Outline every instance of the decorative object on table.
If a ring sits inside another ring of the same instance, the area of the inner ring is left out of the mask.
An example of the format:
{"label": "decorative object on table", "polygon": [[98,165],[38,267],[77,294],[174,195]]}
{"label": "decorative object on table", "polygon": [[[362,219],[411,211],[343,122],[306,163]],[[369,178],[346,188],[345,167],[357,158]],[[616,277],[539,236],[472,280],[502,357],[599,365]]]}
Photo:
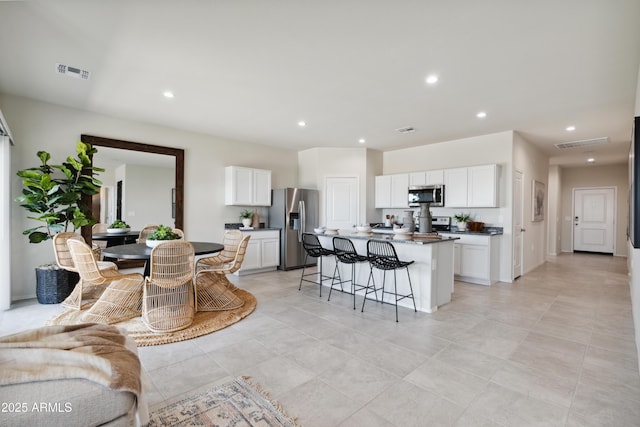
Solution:
{"label": "decorative object on table", "polygon": [[385,225],[386,227],[390,227],[392,226],[392,222],[394,217],[394,215],[391,215],[387,214],[386,217],[385,221]]}
{"label": "decorative object on table", "polygon": [[326,227],[317,227],[319,228],[314,228],[314,232],[317,234],[323,234],[325,231]]}
{"label": "decorative object on table", "polygon": [[414,214],[413,210],[407,210],[405,211],[405,215],[403,218],[403,228],[408,229],[412,232],[415,231],[415,221],[413,215]]}
{"label": "decorative object on table", "polygon": [[356,230],[357,234],[366,235],[371,234],[372,232],[371,226],[367,225],[359,225],[361,226],[356,226]]}
{"label": "decorative object on table", "polygon": [[535,222],[543,221],[545,213],[545,203],[546,195],[545,184],[536,180],[533,180],[532,199],[532,221]]}
{"label": "decorative object on table", "polygon": [[126,233],[130,231],[131,231],[131,227],[125,222],[119,219],[118,219],[113,222],[113,223],[109,225],[107,229],[107,233]]}
{"label": "decorative object on table", "polygon": [[268,393],[259,385],[253,382],[250,377],[244,376],[224,384],[209,388],[186,397],[182,396],[150,412],[147,426],[152,427],[170,425],[214,425],[227,427],[241,425],[266,425],[276,427],[298,427],[296,420],[287,415],[280,404],[270,398]]}
{"label": "decorative object on table", "polygon": [[454,219],[455,219],[457,224],[456,224],[458,231],[465,231],[467,227],[467,223],[472,221],[472,218],[470,214],[466,213],[459,213],[454,215]]}
{"label": "decorative object on table", "polygon": [[160,224],[157,228],[152,234],[147,237],[145,241],[146,245],[150,247],[154,247],[166,241],[177,240],[183,238],[183,235],[179,234],[182,232],[177,232],[173,229],[167,226]]}
{"label": "decorative object on table", "polygon": [[[193,322],[188,328],[169,333],[155,333],[149,330],[142,321],[141,317],[136,317],[120,322],[115,325],[126,330],[129,336],[134,339],[138,347],[167,344],[196,338],[225,328],[241,320],[249,315],[255,310],[257,303],[255,296],[239,287],[234,293],[238,297],[244,301],[242,306],[234,310],[218,311],[210,312],[206,311],[196,312]],[[47,321],[46,325],[77,325],[87,323],[81,319],[86,310],[84,306],[82,311],[68,309],[54,316]]]}
{"label": "decorative object on table", "polygon": [[239,219],[240,218],[243,225],[246,228],[250,227],[252,223],[253,212],[249,210],[245,209],[240,213]]}
{"label": "decorative object on table", "polygon": [[254,209],[252,216],[252,220],[251,225],[254,229],[258,229],[260,226],[260,217],[257,211],[257,209]]}
{"label": "decorative object on table", "polygon": [[[82,198],[98,194],[102,184],[95,176],[105,170],[92,165],[91,158],[98,151],[89,144],[78,142],[76,146],[77,158],[70,156],[60,165],[50,165],[51,155],[45,151],[38,151],[37,156],[40,160],[40,166],[19,170],[17,174],[22,180],[23,187],[21,196],[15,198],[29,213],[27,217],[44,224],[23,231],[23,234],[28,236],[30,243],[38,243],[53,238],[58,232],[67,232],[71,226],[74,231],[83,226],[90,226],[96,222]],[[41,296],[46,300],[52,300],[45,296],[45,290],[37,287],[54,288],[49,284],[44,284],[37,280],[36,294]],[[68,286],[69,277],[64,277],[65,272],[55,276],[61,278],[61,287]],[[50,273],[36,273],[37,279],[52,278]],[[63,295],[56,290],[56,295],[51,299],[59,299]]]}

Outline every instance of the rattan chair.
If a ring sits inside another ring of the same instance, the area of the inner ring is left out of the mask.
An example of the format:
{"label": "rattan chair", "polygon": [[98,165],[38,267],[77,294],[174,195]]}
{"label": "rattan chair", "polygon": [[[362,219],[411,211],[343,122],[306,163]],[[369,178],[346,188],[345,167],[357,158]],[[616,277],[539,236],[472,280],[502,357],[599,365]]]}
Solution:
{"label": "rattan chair", "polygon": [[[369,260],[370,268],[370,273],[365,292],[365,298],[364,298],[361,311],[363,312],[367,294],[376,291],[375,282],[373,274],[374,269],[383,270],[383,276],[382,295],[380,301],[384,303],[384,294],[387,293],[394,296],[396,322],[398,322],[398,301],[408,298],[412,299],[414,307],[414,311],[417,312],[408,266],[414,263],[414,261],[403,261],[399,260],[394,247],[390,242],[378,240],[369,240],[367,243],[367,256]],[[407,272],[410,294],[399,294],[397,288],[397,283],[396,270],[405,268]],[[394,271],[394,291],[385,291],[386,271],[390,270]],[[373,283],[373,291],[369,291],[369,283]]]}
{"label": "rattan chair", "polygon": [[176,240],[184,240],[184,234],[183,230],[176,228],[175,228],[171,230],[173,233],[178,235],[180,237]]}
{"label": "rattan chair", "polygon": [[[241,239],[236,249],[235,255],[230,261],[228,257],[209,257],[199,260],[196,266],[195,292],[196,300],[196,311],[213,311],[228,310],[238,308],[244,304],[243,300],[238,297],[233,293],[237,288],[227,279],[226,275],[235,273],[241,266],[245,256],[247,247],[251,236],[247,235]],[[227,244],[222,252],[227,250]]]}
{"label": "rattan chair", "polygon": [[142,315],[143,322],[151,331],[161,333],[177,331],[186,328],[192,324],[195,312],[193,279],[194,265],[194,249],[191,243],[181,240],[172,240],[162,243],[152,249],[150,261],[150,276],[145,278],[143,290]]}
{"label": "rattan chair", "polygon": [[[76,240],[85,243],[84,238],[79,234],[72,232],[62,232],[57,234],[53,238],[53,245],[56,262],[59,267],[69,271],[78,272],[71,256],[67,242],[70,240]],[[82,275],[70,295],[62,302],[63,307],[81,309],[83,299],[98,299],[105,287],[97,286],[84,286]],[[115,263],[106,261],[100,261],[99,250],[92,249],[97,263],[98,269],[102,271],[111,270],[117,271],[117,267]]]}
{"label": "rattan chair", "polygon": [[227,265],[234,263],[240,243],[243,238],[242,232],[238,230],[226,230],[223,239],[223,250],[210,257],[203,257],[196,262],[196,272],[197,272],[203,269],[220,269]]}
{"label": "rattan chair", "polygon": [[158,229],[158,225],[145,225],[141,231],[140,231],[138,239],[135,241],[138,243],[145,243],[148,237],[154,232]]}
{"label": "rattan chair", "polygon": [[140,273],[122,274],[115,270],[100,270],[92,249],[85,243],[76,239],[69,239],[67,243],[73,262],[81,278],[82,286],[78,286],[81,290],[93,287],[99,288],[101,293],[99,298],[81,318],[82,321],[109,324],[118,322],[139,316],[141,312],[142,291],[143,277]]}
{"label": "rattan chair", "polygon": [[[107,233],[108,225],[104,223],[97,223],[92,226],[92,234],[94,234]],[[107,241],[101,240],[102,241],[95,240],[92,242],[92,246],[95,250],[97,248],[101,249],[106,248],[107,244]],[[101,260],[101,256],[97,259]]]}

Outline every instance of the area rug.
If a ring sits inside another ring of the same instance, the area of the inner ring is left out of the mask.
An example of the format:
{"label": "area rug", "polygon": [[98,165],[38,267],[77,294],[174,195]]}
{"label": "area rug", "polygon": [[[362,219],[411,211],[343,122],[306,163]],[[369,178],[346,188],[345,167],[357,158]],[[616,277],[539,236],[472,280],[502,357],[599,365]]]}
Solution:
{"label": "area rug", "polygon": [[[170,333],[153,333],[145,326],[140,317],[138,317],[114,324],[115,326],[124,327],[135,341],[137,346],[150,346],[171,343],[191,339],[217,331],[235,323],[246,317],[255,310],[257,303],[255,296],[243,289],[237,288],[234,293],[244,301],[244,305],[238,309],[210,312],[200,311],[195,314],[194,320],[190,327],[182,330]],[[69,309],[49,319],[44,325],[65,325],[86,323],[81,320],[82,315],[88,307],[83,306],[83,310]]]}
{"label": "area rug", "polygon": [[267,393],[258,385],[253,383],[249,377],[241,377],[230,382],[173,402],[156,410],[150,412],[147,427],[172,426],[234,427],[247,426],[274,426],[299,427],[295,419],[289,417],[278,403],[270,399]]}

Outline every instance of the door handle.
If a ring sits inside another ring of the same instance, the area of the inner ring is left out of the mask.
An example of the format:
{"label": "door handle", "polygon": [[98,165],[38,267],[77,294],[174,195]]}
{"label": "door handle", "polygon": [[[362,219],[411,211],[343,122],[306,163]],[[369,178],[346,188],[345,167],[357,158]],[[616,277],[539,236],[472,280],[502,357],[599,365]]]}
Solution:
{"label": "door handle", "polygon": [[522,232],[526,232],[526,229],[522,228],[521,229],[520,231]]}

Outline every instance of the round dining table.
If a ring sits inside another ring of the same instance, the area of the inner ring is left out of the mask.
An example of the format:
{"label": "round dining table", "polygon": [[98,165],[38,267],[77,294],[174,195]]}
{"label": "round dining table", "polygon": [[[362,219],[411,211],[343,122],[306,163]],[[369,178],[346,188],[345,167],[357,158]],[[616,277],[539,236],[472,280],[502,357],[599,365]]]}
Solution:
{"label": "round dining table", "polygon": [[96,233],[92,234],[92,240],[102,241],[106,241],[106,245],[107,247],[125,244],[134,243],[139,236],[140,231],[130,231],[122,233]]}
{"label": "round dining table", "polygon": [[[148,278],[150,271],[150,260],[152,248],[143,243],[133,243],[121,245],[112,246],[102,249],[102,254],[107,257],[113,258],[146,260],[144,271],[144,276]],[[195,255],[202,255],[214,253],[222,251],[224,249],[224,245],[218,243],[204,242],[190,242],[194,248]]]}

